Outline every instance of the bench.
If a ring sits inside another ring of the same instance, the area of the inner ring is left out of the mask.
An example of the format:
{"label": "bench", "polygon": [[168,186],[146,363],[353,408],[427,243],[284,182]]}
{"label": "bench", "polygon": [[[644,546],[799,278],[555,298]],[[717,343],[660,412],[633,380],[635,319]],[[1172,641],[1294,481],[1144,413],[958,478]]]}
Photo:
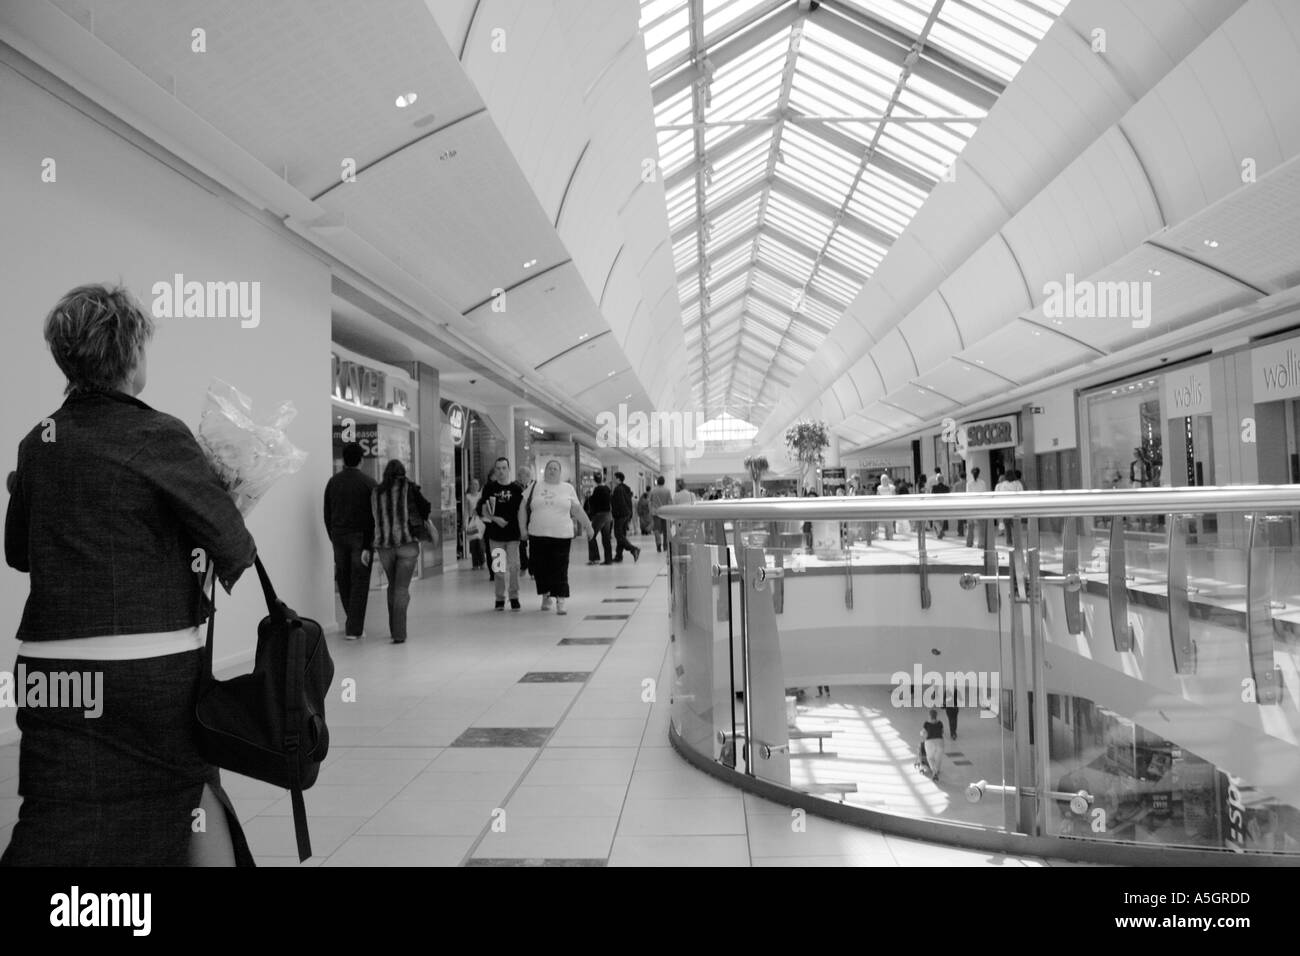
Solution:
{"label": "bench", "polygon": [[789,730],[787,735],[790,740],[811,739],[817,739],[819,748],[816,754],[810,752],[802,753],[791,753],[791,756],[813,756],[836,757],[836,753],[828,753],[824,751],[824,741],[832,737],[834,731],[809,731]]}
{"label": "bench", "polygon": [[844,803],[844,795],[858,792],[857,783],[822,783],[809,786],[802,791],[810,795],[839,794],[840,802]]}

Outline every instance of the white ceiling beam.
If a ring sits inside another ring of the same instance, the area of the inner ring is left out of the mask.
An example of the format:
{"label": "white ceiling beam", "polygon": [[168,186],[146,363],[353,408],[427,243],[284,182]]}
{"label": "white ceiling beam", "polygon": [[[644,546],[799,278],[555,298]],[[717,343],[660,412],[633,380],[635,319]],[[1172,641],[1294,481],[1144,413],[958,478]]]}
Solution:
{"label": "white ceiling beam", "polygon": [[[740,57],[762,43],[777,35],[807,15],[792,4],[784,9],[757,23],[733,39],[723,42],[708,52],[708,58],[715,71]],[[665,101],[703,77],[701,63],[687,61],[676,70],[654,83],[652,90],[653,103],[656,108]]]}

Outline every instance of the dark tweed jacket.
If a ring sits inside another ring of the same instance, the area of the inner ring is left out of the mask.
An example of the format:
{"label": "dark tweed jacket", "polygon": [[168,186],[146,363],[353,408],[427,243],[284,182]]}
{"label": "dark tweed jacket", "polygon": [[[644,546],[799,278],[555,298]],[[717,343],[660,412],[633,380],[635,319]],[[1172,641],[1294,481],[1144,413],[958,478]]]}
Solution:
{"label": "dark tweed jacket", "polygon": [[19,445],[17,470],[5,522],[5,554],[8,565],[30,574],[31,587],[16,637],[32,641],[171,631],[202,623],[207,613],[193,549],[202,547],[227,592],[254,558],[255,546],[236,507],[211,470],[190,430],[179,420],[121,392],[74,392],[48,420],[32,429]]}

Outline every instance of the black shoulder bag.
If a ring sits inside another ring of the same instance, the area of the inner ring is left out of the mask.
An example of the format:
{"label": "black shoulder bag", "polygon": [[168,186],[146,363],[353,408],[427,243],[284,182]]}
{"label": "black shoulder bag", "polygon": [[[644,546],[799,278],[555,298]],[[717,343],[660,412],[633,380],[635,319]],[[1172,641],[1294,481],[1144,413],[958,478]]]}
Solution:
{"label": "black shoulder bag", "polygon": [[254,671],[225,681],[217,680],[212,674],[216,586],[215,581],[196,707],[197,743],[201,755],[214,766],[290,790],[300,863],[312,855],[303,792],[315,783],[330,743],[323,704],[335,670],[319,623],[301,617],[278,598],[259,557],[254,559],[269,614],[259,622]]}

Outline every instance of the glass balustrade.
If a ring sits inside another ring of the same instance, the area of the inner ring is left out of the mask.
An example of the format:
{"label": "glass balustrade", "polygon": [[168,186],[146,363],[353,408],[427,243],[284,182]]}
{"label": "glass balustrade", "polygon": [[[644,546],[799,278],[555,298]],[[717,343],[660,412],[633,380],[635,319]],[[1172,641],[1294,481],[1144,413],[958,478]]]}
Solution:
{"label": "glass balustrade", "polygon": [[934,498],[710,503],[669,509],[674,744],[708,761],[723,777],[777,788],[787,802],[881,828],[891,819],[931,825],[935,839],[959,843],[973,832],[1037,839],[1036,851],[1068,855],[1080,842],[1190,854],[1210,852],[1300,862],[1300,517],[1300,494],[1280,487],[938,497]]}

